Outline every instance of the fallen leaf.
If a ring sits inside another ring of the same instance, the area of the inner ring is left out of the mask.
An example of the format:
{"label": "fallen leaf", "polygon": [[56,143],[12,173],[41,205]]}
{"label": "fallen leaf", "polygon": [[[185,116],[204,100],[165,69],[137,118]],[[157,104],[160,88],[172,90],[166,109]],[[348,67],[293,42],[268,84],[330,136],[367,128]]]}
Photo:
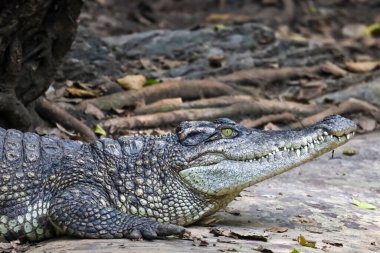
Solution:
{"label": "fallen leaf", "polygon": [[331,240],[324,240],[326,239],[322,240],[322,242],[333,246],[339,247],[343,247],[343,244],[339,242],[329,241]]}
{"label": "fallen leaf", "polygon": [[297,248],[293,248],[293,250],[289,253],[300,253],[300,252]]}
{"label": "fallen leaf", "polygon": [[124,77],[117,79],[117,83],[125,89],[130,90],[138,90],[142,89],[145,84],[147,80],[146,80],[145,76],[141,75],[128,75]]}
{"label": "fallen leaf", "polygon": [[366,34],[370,36],[372,36],[376,33],[380,31],[380,23],[374,23],[366,27]]}
{"label": "fallen leaf", "polygon": [[347,156],[353,156],[357,154],[357,151],[354,149],[344,149],[342,153]]}
{"label": "fallen leaf", "polygon": [[316,242],[310,241],[305,238],[302,234],[300,234],[297,239],[298,243],[302,246],[313,248],[316,248]]}
{"label": "fallen leaf", "polygon": [[266,232],[279,233],[283,233],[288,231],[288,228],[286,227],[278,227],[274,226],[276,227],[271,227],[267,229],[263,230]]}
{"label": "fallen leaf", "polygon": [[377,207],[369,203],[356,200],[352,200],[352,203],[357,206],[361,208],[371,210],[375,210],[376,208]]}
{"label": "fallen leaf", "polygon": [[66,90],[71,96],[85,98],[91,98],[96,97],[100,95],[100,92],[96,90],[89,90],[81,89],[73,87],[69,87],[71,88],[66,88]]}
{"label": "fallen leaf", "polygon": [[99,125],[96,125],[95,128],[94,132],[102,136],[105,136],[106,135],[106,131]]}
{"label": "fallen leaf", "polygon": [[68,130],[58,123],[56,123],[57,128],[61,131],[69,136],[73,137],[77,137],[78,136],[74,131],[70,131]]}
{"label": "fallen leaf", "polygon": [[380,66],[380,61],[366,61],[358,62],[348,61],[344,63],[349,71],[361,73],[368,72],[373,70],[377,67]]}

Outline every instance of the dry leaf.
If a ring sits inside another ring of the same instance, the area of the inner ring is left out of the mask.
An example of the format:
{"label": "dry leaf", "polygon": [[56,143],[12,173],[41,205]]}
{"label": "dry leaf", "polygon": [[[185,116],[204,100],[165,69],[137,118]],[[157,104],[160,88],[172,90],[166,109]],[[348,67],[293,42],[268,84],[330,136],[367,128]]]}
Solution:
{"label": "dry leaf", "polygon": [[146,80],[145,76],[141,75],[128,75],[124,77],[117,79],[117,83],[125,89],[130,90],[137,90],[142,89],[147,80]]}
{"label": "dry leaf", "polygon": [[298,243],[303,246],[312,248],[316,248],[316,242],[307,240],[302,234],[300,234],[297,239]]}
{"label": "dry leaf", "polygon": [[276,227],[271,227],[267,229],[263,230],[266,232],[279,233],[283,233],[288,231],[288,228],[286,227],[278,227],[274,226]]}
{"label": "dry leaf", "polygon": [[78,133],[77,135],[74,131],[70,131],[68,130],[58,123],[56,123],[57,128],[61,131],[69,136],[74,137],[78,137]]}
{"label": "dry leaf", "polygon": [[91,98],[96,97],[100,95],[99,91],[93,90],[88,90],[71,87],[70,88],[66,88],[66,90],[71,96],[85,98]]}
{"label": "dry leaf", "polygon": [[358,62],[348,61],[344,63],[349,71],[355,72],[362,73],[371,71],[380,66],[380,61],[368,61]]}
{"label": "dry leaf", "polygon": [[357,154],[357,150],[353,149],[344,149],[342,153],[347,156],[353,156]]}

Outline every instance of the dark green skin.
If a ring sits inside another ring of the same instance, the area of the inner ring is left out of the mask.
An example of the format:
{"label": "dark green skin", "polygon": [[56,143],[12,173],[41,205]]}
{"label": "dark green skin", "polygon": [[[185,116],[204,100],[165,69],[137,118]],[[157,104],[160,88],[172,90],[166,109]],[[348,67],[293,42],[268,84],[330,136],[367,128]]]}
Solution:
{"label": "dark green skin", "polygon": [[[32,241],[39,241],[58,235],[70,235],[83,238],[143,238],[150,239],[172,235],[181,236],[186,231],[181,225],[187,225],[224,207],[245,187],[290,169],[342,144],[346,141],[333,137],[317,152],[303,155],[296,159],[295,151],[289,151],[287,160],[287,151],[280,148],[281,159],[288,162],[274,163],[272,172],[269,154],[274,146],[293,141],[295,146],[305,136],[318,134],[322,135],[326,130],[333,136],[345,136],[352,133],[356,128],[353,122],[339,116],[333,116],[307,129],[296,131],[269,132],[245,128],[227,119],[220,119],[214,122],[200,121],[184,122],[179,125],[175,134],[159,136],[122,137],[115,140],[103,138],[92,144],[76,141],[60,140],[50,136],[41,136],[31,133],[22,133],[16,130],[5,130],[0,128],[0,239],[10,240],[17,239]],[[222,182],[216,186],[214,182],[198,185],[199,180],[209,180],[208,167],[211,171],[222,169],[225,162],[232,164],[231,171],[236,173],[248,166],[254,170],[266,165],[269,174],[252,176],[248,183],[239,184],[229,177],[223,178],[224,172],[217,174],[216,182]],[[231,128],[233,135],[225,136],[222,129]]]}

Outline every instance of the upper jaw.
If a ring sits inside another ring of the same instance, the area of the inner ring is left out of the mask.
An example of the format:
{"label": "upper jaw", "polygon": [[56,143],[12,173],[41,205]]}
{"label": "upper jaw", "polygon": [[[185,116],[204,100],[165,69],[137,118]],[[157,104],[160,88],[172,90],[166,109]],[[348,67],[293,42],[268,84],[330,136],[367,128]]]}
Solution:
{"label": "upper jaw", "polygon": [[222,150],[204,153],[189,163],[190,167],[195,166],[212,165],[225,160],[249,162],[258,161],[264,159],[269,159],[276,155],[293,155],[305,158],[307,154],[312,158],[343,144],[355,135],[356,125],[353,121],[340,116],[334,115],[327,118],[307,128],[301,130],[267,131],[250,130],[243,136],[241,140],[236,139],[237,145],[232,145]]}

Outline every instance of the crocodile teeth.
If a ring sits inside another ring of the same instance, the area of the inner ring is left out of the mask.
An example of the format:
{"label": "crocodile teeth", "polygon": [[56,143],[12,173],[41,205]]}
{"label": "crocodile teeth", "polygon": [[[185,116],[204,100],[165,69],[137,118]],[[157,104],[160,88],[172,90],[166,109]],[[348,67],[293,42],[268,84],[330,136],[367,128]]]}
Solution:
{"label": "crocodile teeth", "polygon": [[347,134],[346,137],[348,139],[352,138],[351,137],[351,134]]}
{"label": "crocodile teeth", "polygon": [[328,134],[325,130],[323,133],[323,135],[328,136]]}
{"label": "crocodile teeth", "polygon": [[300,157],[300,149],[297,149],[296,152],[297,156]]}

